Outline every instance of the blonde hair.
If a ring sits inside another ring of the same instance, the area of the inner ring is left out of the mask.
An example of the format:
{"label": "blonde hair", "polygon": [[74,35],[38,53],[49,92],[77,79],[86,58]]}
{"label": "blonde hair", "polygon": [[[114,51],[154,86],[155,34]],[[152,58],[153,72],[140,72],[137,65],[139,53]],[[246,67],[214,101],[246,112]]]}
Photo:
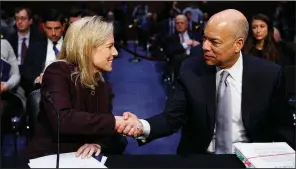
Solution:
{"label": "blonde hair", "polygon": [[[68,29],[65,36],[58,58],[67,62],[68,63],[73,64],[77,66],[77,70],[74,71],[71,76],[76,75],[75,84],[79,76],[82,84],[86,87],[93,89],[97,86],[97,82],[98,78],[97,75],[97,71],[92,63],[92,56],[95,48],[103,44],[106,40],[109,35],[113,33],[113,24],[102,20],[104,18],[97,16],[92,17],[85,17],[78,20],[72,23]],[[103,80],[101,73],[99,71],[99,80]]]}

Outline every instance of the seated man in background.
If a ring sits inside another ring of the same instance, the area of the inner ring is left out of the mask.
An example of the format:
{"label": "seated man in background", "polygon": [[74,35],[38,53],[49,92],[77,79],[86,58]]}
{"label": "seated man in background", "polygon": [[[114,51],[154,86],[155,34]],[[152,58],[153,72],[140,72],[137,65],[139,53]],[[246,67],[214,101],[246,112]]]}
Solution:
{"label": "seated man in background", "polygon": [[177,15],[175,19],[175,21],[176,33],[171,35],[166,38],[165,43],[164,49],[165,53],[170,60],[173,66],[176,76],[178,73],[178,71],[181,64],[190,54],[191,52],[191,48],[192,48],[200,44],[201,36],[195,31],[188,31],[188,21],[185,15]]}

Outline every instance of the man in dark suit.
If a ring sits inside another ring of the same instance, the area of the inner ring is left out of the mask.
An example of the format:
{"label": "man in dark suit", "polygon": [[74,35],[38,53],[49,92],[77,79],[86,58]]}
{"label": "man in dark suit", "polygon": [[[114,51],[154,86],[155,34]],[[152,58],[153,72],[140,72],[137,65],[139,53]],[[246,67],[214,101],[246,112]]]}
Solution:
{"label": "man in dark suit", "polygon": [[199,24],[198,23],[193,21],[192,18],[192,16],[191,11],[187,11],[186,10],[185,15],[188,21],[188,30],[191,31],[198,31],[199,30],[198,27],[199,29]]}
{"label": "man in dark suit", "polygon": [[295,149],[295,130],[293,124],[293,116],[288,103],[281,67],[265,60],[248,55],[243,55],[241,51],[247,36],[249,27],[247,20],[243,14],[236,10],[225,10],[214,15],[209,21],[205,29],[203,45],[204,57],[192,57],[183,62],[173,95],[168,99],[164,111],[160,114],[145,120],[137,120],[136,116],[129,112],[125,112],[121,122],[117,122],[116,126],[117,132],[133,136],[139,136],[143,145],[155,139],[173,134],[182,127],[182,133],[177,152],[179,154],[201,154],[205,153],[228,154],[233,152],[232,144],[238,142],[286,142]]}
{"label": "man in dark suit", "polygon": [[56,60],[56,58],[61,48],[63,41],[63,37],[65,25],[64,17],[59,11],[55,9],[50,9],[45,15],[43,20],[44,24],[44,31],[46,35],[46,38],[42,39],[35,44],[36,50],[28,52],[28,56],[25,61],[23,67],[22,78],[23,76],[22,82],[28,96],[28,108],[31,115],[30,121],[31,129],[33,129],[39,110],[40,94],[40,90],[39,90],[42,80],[43,73],[47,66]]}
{"label": "man in dark suit", "polygon": [[175,17],[179,14],[174,11],[175,10],[170,10],[169,13],[169,18],[164,19],[160,21],[157,27],[158,31],[158,37],[161,39],[165,39],[166,37],[175,33]]}
{"label": "man in dark suit", "polygon": [[198,46],[200,44],[201,38],[200,34],[198,34],[198,32],[188,30],[188,21],[185,15],[177,15],[175,19],[175,24],[176,32],[166,38],[164,46],[164,51],[166,55],[170,60],[170,64],[171,64],[174,70],[175,75],[177,76],[178,74],[181,63],[187,58],[188,58],[191,53],[191,49],[194,47]]}
{"label": "man in dark suit", "polygon": [[16,25],[17,31],[7,35],[6,39],[7,39],[13,48],[14,52],[16,55],[20,69],[20,72],[22,72],[22,66],[27,55],[29,50],[37,50],[34,46],[34,42],[38,41],[41,36],[40,32],[37,31],[32,25],[33,21],[32,17],[32,13],[30,9],[28,8],[23,7],[19,7],[15,9],[15,15]]}

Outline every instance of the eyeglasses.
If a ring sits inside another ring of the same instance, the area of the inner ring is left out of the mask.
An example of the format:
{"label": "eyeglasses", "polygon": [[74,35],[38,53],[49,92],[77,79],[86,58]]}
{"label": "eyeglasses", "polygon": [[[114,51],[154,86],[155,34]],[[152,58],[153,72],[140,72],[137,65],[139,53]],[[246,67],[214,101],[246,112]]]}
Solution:
{"label": "eyeglasses", "polygon": [[178,24],[180,24],[182,25],[186,23],[184,22],[176,22],[176,26]]}
{"label": "eyeglasses", "polygon": [[19,21],[24,21],[28,20],[28,17],[15,17],[16,22],[17,21],[21,20]]}

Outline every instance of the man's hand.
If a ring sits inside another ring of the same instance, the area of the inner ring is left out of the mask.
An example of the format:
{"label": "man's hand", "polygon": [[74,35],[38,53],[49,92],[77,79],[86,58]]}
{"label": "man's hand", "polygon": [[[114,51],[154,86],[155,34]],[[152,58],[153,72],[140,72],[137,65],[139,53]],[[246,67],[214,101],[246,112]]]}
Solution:
{"label": "man's hand", "polygon": [[200,42],[198,41],[192,40],[192,47],[194,47],[200,44]]}
{"label": "man's hand", "polygon": [[201,43],[195,40],[189,40],[185,42],[188,46],[193,47],[194,47],[200,44]]}
{"label": "man's hand", "polygon": [[5,83],[1,82],[1,88],[0,93],[2,93],[8,90],[7,85]]}
{"label": "man's hand", "polygon": [[142,124],[139,120],[137,116],[130,112],[124,112],[122,117],[118,116],[115,116],[116,122],[116,124],[115,129],[118,133],[123,134],[128,136],[137,137],[143,134],[143,128]]}
{"label": "man's hand", "polygon": [[37,84],[40,83],[41,85],[43,74],[45,73],[41,73],[35,80],[36,85]]}
{"label": "man's hand", "polygon": [[193,41],[191,40],[189,40],[185,42],[187,45],[188,46],[192,46]]}
{"label": "man's hand", "polygon": [[97,156],[100,154],[101,150],[101,146],[97,144],[85,144],[79,148],[76,153],[76,157],[81,157],[83,159],[87,157],[88,158],[92,157],[93,153],[97,153],[94,155]]}

